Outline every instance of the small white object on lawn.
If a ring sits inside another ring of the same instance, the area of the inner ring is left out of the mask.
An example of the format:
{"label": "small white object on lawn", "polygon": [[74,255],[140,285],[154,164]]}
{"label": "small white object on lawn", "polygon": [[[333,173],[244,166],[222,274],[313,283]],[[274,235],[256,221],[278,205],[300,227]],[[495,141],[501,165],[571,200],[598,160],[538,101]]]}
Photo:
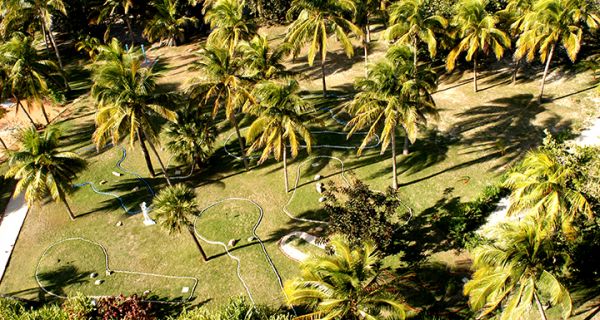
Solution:
{"label": "small white object on lawn", "polygon": [[99,279],[95,281],[94,284],[97,285],[101,285],[104,281],[105,280]]}
{"label": "small white object on lawn", "polygon": [[118,172],[114,171],[112,171],[112,174],[115,176],[120,177],[122,174]]}
{"label": "small white object on lawn", "polygon": [[188,287],[183,287],[181,292],[184,293],[188,293],[190,288]]}
{"label": "small white object on lawn", "polygon": [[320,197],[319,199],[319,203],[320,201],[321,203],[326,201],[326,198],[324,197]]}
{"label": "small white object on lawn", "polygon": [[314,181],[317,181],[321,179],[323,177],[319,174],[317,174],[316,176],[315,174]]}

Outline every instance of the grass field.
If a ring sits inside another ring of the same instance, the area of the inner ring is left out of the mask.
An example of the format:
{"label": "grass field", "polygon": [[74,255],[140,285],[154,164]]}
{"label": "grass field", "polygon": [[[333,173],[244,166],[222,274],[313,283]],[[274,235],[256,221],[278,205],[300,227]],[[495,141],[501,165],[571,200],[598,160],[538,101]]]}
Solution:
{"label": "grass field", "polygon": [[[78,219],[71,223],[61,204],[43,203],[30,211],[0,288],[0,293],[35,299],[51,298],[38,287],[35,277],[37,264],[40,259],[39,274],[44,287],[58,294],[71,294],[78,291],[94,295],[142,292],[149,289],[159,299],[181,299],[181,287],[190,286],[190,279],[170,280],[153,276],[130,274],[104,275],[105,264],[102,251],[96,246],[84,241],[67,241],[42,254],[50,245],[67,238],[82,238],[95,241],[107,249],[110,269],[192,277],[199,280],[194,296],[193,304],[220,304],[232,296],[248,294],[236,273],[236,262],[228,256],[222,246],[202,243],[211,259],[204,264],[188,232],[170,235],[158,226],[144,227],[141,215],[128,215],[115,198],[94,193],[88,185],[76,189],[70,201]],[[545,127],[554,132],[579,129],[597,111],[592,79],[588,74],[572,75],[562,71],[551,75],[547,90],[552,99],[540,106],[531,102],[538,90],[535,72],[527,74],[514,86],[506,82],[511,72],[504,63],[493,63],[482,73],[479,93],[473,93],[469,73],[445,76],[435,96],[441,116],[425,128],[408,156],[399,156],[400,198],[418,214],[447,200],[469,201],[478,195],[486,185],[494,184],[501,173],[527,150],[539,142]],[[291,219],[282,210],[293,194],[284,192],[282,165],[271,160],[245,173],[241,163],[228,155],[222,147],[232,131],[227,122],[222,122],[217,149],[207,168],[183,181],[195,187],[201,209],[219,200],[231,197],[252,199],[263,209],[264,215],[256,231],[281,277],[287,279],[298,274],[298,265],[278,250],[277,241],[290,231],[311,229],[312,224]],[[277,278],[259,244],[247,241],[259,216],[259,209],[248,202],[228,201],[208,209],[197,221],[196,231],[207,239],[226,243],[231,239],[241,240],[230,252],[241,260],[240,273],[256,302],[279,306],[283,301]],[[115,167],[123,155],[121,145],[95,153],[89,140],[94,129],[92,102],[84,97],[72,105],[70,116],[60,124],[66,134],[65,143],[68,149],[85,154],[90,166],[77,178],[77,182],[92,182],[99,190],[119,195],[128,210],[138,210],[140,202],[152,200],[145,183]],[[333,158],[311,158],[303,151],[288,167],[292,186],[300,171],[298,188],[287,209],[296,217],[324,219],[313,179],[317,174],[342,184],[341,164]],[[390,150],[380,155],[379,149],[367,149],[360,158],[353,149],[315,148],[311,156],[337,157],[343,161],[345,170],[368,182],[375,190],[384,190],[391,182]],[[196,46],[189,45],[171,49],[160,49],[155,52],[169,67],[161,84],[170,88],[184,88],[184,79],[191,77],[185,66],[194,58],[188,51]],[[338,53],[328,76],[329,86],[337,92],[348,92],[354,78],[365,73],[359,56],[352,65]],[[143,176],[155,192],[165,186],[164,178],[149,179],[140,149],[123,146],[128,154],[121,166]],[[293,67],[303,71],[302,87],[314,96],[318,95],[320,80],[314,70],[298,62]],[[360,136],[346,141],[342,135],[317,134],[317,144],[359,145]],[[327,121],[315,129],[341,131],[343,127],[331,119],[328,111],[320,111],[320,116]],[[96,287],[88,275],[96,271],[105,282]],[[11,189],[2,181],[0,205]],[[228,151],[236,153],[235,140],[228,142]],[[444,260],[452,261],[453,253],[445,253]],[[162,160],[169,160],[167,152],[162,150]],[[241,126],[248,126],[251,119],[244,119]],[[126,173],[118,178],[111,171]],[[380,56],[384,47],[374,53]],[[332,108],[338,102],[328,102]]]}

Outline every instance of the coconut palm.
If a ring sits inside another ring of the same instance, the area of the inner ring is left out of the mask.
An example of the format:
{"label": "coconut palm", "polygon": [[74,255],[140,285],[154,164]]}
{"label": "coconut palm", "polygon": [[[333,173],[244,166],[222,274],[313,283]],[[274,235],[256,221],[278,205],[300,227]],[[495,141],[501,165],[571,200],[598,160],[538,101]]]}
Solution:
{"label": "coconut palm", "polygon": [[382,0],[354,0],[354,4],[356,9],[354,16],[354,22],[363,32],[362,39],[363,37],[363,48],[365,63],[365,77],[368,70],[369,58],[368,60],[369,53],[368,51],[371,40],[370,28],[371,24],[371,17],[376,13],[381,11],[382,7]]}
{"label": "coconut palm", "polygon": [[581,43],[586,27],[590,29],[597,29],[600,25],[600,14],[596,11],[593,3],[586,0],[537,0],[534,4],[532,11],[525,16],[519,29],[522,33],[517,42],[515,57],[521,59],[526,56],[528,61],[532,61],[538,52],[541,61],[546,63],[541,83],[538,101],[542,100],[547,74],[557,45],[561,45],[565,49],[570,60],[574,62],[581,47]]}
{"label": "coconut palm", "polygon": [[283,161],[285,189],[289,193],[289,186],[287,170],[287,163],[288,145],[292,158],[296,158],[300,147],[300,139],[304,140],[308,152],[310,153],[312,144],[312,138],[307,124],[311,119],[309,111],[312,109],[311,105],[298,95],[299,85],[294,79],[282,84],[271,82],[264,82],[257,85],[253,93],[258,102],[249,105],[246,111],[257,116],[249,128],[245,139],[251,144],[246,153],[250,154],[256,149],[262,149],[262,154],[258,162],[260,164],[267,160],[272,153],[276,161]]}
{"label": "coconut palm", "polygon": [[465,295],[469,295],[469,303],[472,309],[480,312],[479,319],[496,310],[501,310],[500,319],[520,319],[528,317],[535,304],[542,320],[547,320],[542,302],[548,301],[552,306],[558,306],[562,311],[562,317],[568,318],[571,312],[572,306],[571,299],[568,291],[553,274],[551,267],[564,260],[554,247],[554,242],[551,238],[549,233],[539,228],[539,223],[530,217],[521,221],[502,224],[496,227],[492,236],[492,243],[477,247],[473,253],[473,267],[475,271],[472,280],[467,283],[464,288]]}
{"label": "coconut palm", "polygon": [[191,68],[200,71],[202,76],[197,78],[191,79],[188,91],[189,96],[200,104],[212,104],[212,114],[214,119],[220,110],[224,108],[226,117],[234,127],[237,135],[244,165],[247,171],[249,169],[248,162],[245,153],[244,143],[241,136],[237,119],[242,107],[248,99],[252,99],[251,95],[247,87],[247,81],[241,76],[243,72],[242,65],[239,59],[235,59],[226,48],[208,47],[198,52],[199,60],[195,62]]}
{"label": "coconut palm", "polygon": [[409,306],[400,301],[398,297],[390,292],[389,287],[380,267],[380,258],[375,248],[369,241],[357,248],[351,248],[347,238],[337,235],[332,237],[329,243],[332,253],[327,255],[313,256],[301,264],[301,277],[286,281],[284,288],[288,302],[294,305],[305,305],[313,309],[313,313],[303,316],[301,318],[330,320],[337,319],[404,319]]}
{"label": "coconut palm", "polygon": [[287,75],[286,68],[282,62],[284,58],[290,51],[290,46],[284,43],[275,48],[270,45],[266,37],[261,35],[257,35],[249,42],[245,42],[241,44],[239,49],[241,54],[242,64],[246,69],[245,76],[255,81],[270,80],[278,78]]}
{"label": "coconut palm", "polygon": [[298,52],[301,47],[308,42],[310,45],[308,51],[308,62],[311,67],[318,53],[320,54],[323,91],[323,95],[326,95],[325,66],[325,62],[328,49],[327,46],[327,41],[329,37],[334,35],[340,43],[347,56],[352,57],[354,53],[354,48],[350,40],[350,33],[358,36],[362,36],[362,30],[345,16],[353,15],[356,11],[355,3],[351,0],[293,0],[288,13],[288,19],[296,18],[289,28],[284,41],[288,43]]}
{"label": "coconut palm", "polygon": [[548,150],[529,151],[521,165],[509,174],[505,184],[512,190],[511,197],[511,203],[508,213],[510,215],[523,212],[530,212],[539,218],[544,218],[548,225],[552,227],[560,223],[567,234],[572,234],[572,221],[581,215],[585,215],[592,219],[593,212],[587,200],[573,185],[580,175],[575,165],[564,163]]}
{"label": "coconut palm", "polygon": [[182,184],[178,184],[173,186],[169,186],[159,191],[159,192],[153,200],[153,208],[152,212],[155,213],[160,225],[164,228],[171,234],[176,232],[178,233],[186,229],[189,233],[194,241],[204,261],[208,261],[208,258],[201,245],[195,235],[192,218],[199,215],[199,209],[197,208],[196,197],[194,190]]}
{"label": "coconut palm", "polygon": [[217,132],[214,121],[210,115],[201,112],[200,109],[188,105],[182,110],[177,112],[178,123],[170,123],[166,131],[167,136],[171,139],[166,145],[168,149],[174,156],[176,161],[190,165],[192,172],[196,166],[199,166],[206,162],[212,154],[213,146],[216,140]]}
{"label": "coconut palm", "polygon": [[498,60],[502,57],[506,48],[510,48],[511,44],[510,40],[506,33],[495,27],[499,20],[496,16],[487,12],[485,8],[487,3],[486,0],[461,0],[456,6],[456,11],[453,22],[459,29],[459,34],[460,42],[448,55],[446,63],[446,67],[448,71],[452,71],[455,67],[456,60],[462,52],[466,52],[466,61],[473,61],[474,83],[474,91],[478,92],[477,81],[477,59],[480,51],[486,55],[492,51]]}
{"label": "coconut palm", "polygon": [[434,71],[423,66],[415,71],[413,61],[411,48],[404,46],[398,46],[390,49],[385,59],[373,65],[370,70],[367,78],[358,80],[356,86],[361,91],[348,103],[345,108],[353,117],[346,126],[350,129],[348,136],[352,135],[358,131],[368,127],[368,131],[358,151],[359,156],[380,129],[381,149],[381,154],[391,145],[392,154],[393,188],[398,189],[396,166],[396,136],[401,128],[404,130],[405,136],[404,154],[408,154],[408,145],[416,140],[418,129],[418,125],[426,123],[426,115],[436,115],[435,102],[430,94],[436,88],[437,76]]}
{"label": "coconut palm", "polygon": [[184,37],[184,27],[190,24],[196,24],[198,20],[194,17],[188,17],[180,15],[177,9],[179,2],[178,0],[157,0],[150,3],[150,4],[156,11],[156,13],[152,19],[148,21],[144,30],[143,34],[149,41],[153,42],[157,40],[166,41],[168,46],[176,46],[178,41],[183,41]]}
{"label": "coconut palm", "polygon": [[[115,16],[122,17],[126,24],[130,40],[132,47],[135,42],[131,19],[129,16],[129,11],[134,5],[133,0],[106,0],[102,6],[96,20],[97,24],[107,18],[115,19]],[[104,36],[105,42],[109,38],[112,24],[108,23]]]}
{"label": "coconut palm", "polygon": [[[533,6],[534,0],[509,0],[507,4],[505,9],[500,12],[508,16],[507,20],[511,22],[510,29],[510,33],[512,37],[517,38],[520,33],[520,28],[524,21],[524,17],[532,10]],[[516,81],[520,64],[522,59],[516,59],[514,72],[513,73],[512,82],[513,86],[516,82]]]}
{"label": "coconut palm", "polygon": [[35,123],[23,105],[21,100],[26,100],[29,106],[40,106],[47,125],[49,121],[44,105],[45,98],[51,96],[52,86],[53,85],[52,78],[58,71],[57,67],[52,61],[43,59],[35,47],[31,38],[17,32],[9,41],[0,46],[0,65],[5,71],[7,75],[6,89],[15,100],[17,107],[20,107],[27,116],[34,127]]}
{"label": "coconut palm", "polygon": [[[154,172],[146,144],[148,144],[155,155],[169,184],[170,182],[166,169],[155,147],[159,143],[158,132],[151,118],[158,116],[172,121],[176,121],[176,113],[166,108],[170,103],[169,95],[156,93],[156,81],[158,77],[151,66],[142,67],[143,58],[138,51],[129,50],[118,59],[105,55],[106,60],[100,60],[96,63],[92,77],[93,83],[91,93],[95,100],[98,107],[95,120],[96,124],[93,140],[98,147],[105,145],[109,138],[115,144],[119,143],[123,136],[129,135],[129,143],[132,147],[137,136],[150,174],[154,177]],[[100,55],[110,50],[102,49]]]}
{"label": "coconut palm", "polygon": [[51,29],[52,23],[52,12],[58,12],[64,15],[67,14],[63,0],[5,0],[4,2],[8,9],[8,11],[14,11],[16,14],[21,15],[30,16],[38,21],[40,27],[45,41],[50,40],[51,45],[55,54],[61,71],[63,70],[63,66],[60,54],[53,34]]}
{"label": "coconut palm", "polygon": [[62,133],[55,127],[49,127],[39,133],[34,127],[21,130],[19,137],[20,151],[9,151],[9,164],[10,168],[6,174],[7,177],[12,177],[18,180],[15,191],[15,195],[24,192],[25,198],[29,206],[45,199],[48,195],[57,202],[62,202],[65,206],[71,220],[76,219],[67,201],[67,196],[72,190],[73,180],[77,172],[85,167],[85,161],[76,154],[71,152],[64,152],[59,149],[59,141]]}
{"label": "coconut palm", "polygon": [[[393,4],[390,8],[390,25],[385,32],[385,37],[389,40],[397,40],[397,43],[407,44],[411,44],[418,53],[419,43],[425,43],[428,47],[428,52],[431,58],[435,57],[437,51],[438,43],[436,37],[436,33],[443,32],[447,25],[447,21],[444,17],[436,15],[431,15],[429,12],[428,1],[424,0],[402,0]],[[418,62],[418,54],[413,54],[415,69]]]}
{"label": "coconut palm", "polygon": [[207,44],[212,47],[223,46],[228,49],[229,54],[233,55],[236,47],[241,40],[250,40],[256,35],[257,27],[253,19],[249,18],[244,12],[245,1],[241,0],[217,0],[207,12],[205,16],[205,20],[210,26],[212,30],[207,40]]}

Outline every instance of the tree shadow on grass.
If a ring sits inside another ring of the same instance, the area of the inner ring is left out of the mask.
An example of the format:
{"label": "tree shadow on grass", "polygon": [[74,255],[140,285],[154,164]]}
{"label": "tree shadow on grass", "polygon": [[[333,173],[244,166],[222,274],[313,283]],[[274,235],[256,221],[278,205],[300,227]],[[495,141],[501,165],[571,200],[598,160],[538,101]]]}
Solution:
{"label": "tree shadow on grass", "polygon": [[[349,58],[346,55],[342,50],[339,50],[334,52],[328,52],[325,62],[325,70],[326,82],[328,76],[349,70],[353,67],[354,64],[364,61],[364,57],[359,54]],[[296,65],[288,69],[291,72],[302,76],[299,78],[312,79],[321,79],[321,64],[320,57],[316,57],[313,66],[309,66],[305,56],[296,58]]]}
{"label": "tree shadow on grass", "polygon": [[420,311],[413,319],[423,320],[436,319],[467,319],[471,317],[472,313],[468,306],[467,299],[463,294],[463,283],[462,279],[470,275],[469,270],[465,268],[453,270],[441,263],[428,263],[415,267],[411,267],[410,270],[402,269],[398,270],[400,274],[403,272],[410,272],[410,277],[398,277],[403,280],[395,284],[409,305],[419,309]]}
{"label": "tree shadow on grass", "polygon": [[[38,273],[38,277],[45,290],[57,295],[66,296],[65,288],[69,286],[86,282],[89,278],[89,274],[93,271],[80,271],[75,266],[69,265],[65,265],[50,271]],[[56,298],[46,293],[39,287],[39,300],[45,300],[48,298],[53,299]]]}
{"label": "tree shadow on grass", "polygon": [[564,121],[557,115],[548,118],[540,125],[533,125],[533,120],[546,109],[533,101],[533,94],[519,94],[511,97],[495,99],[490,104],[472,108],[457,115],[461,119],[451,131],[453,134],[462,136],[460,144],[473,149],[467,153],[479,153],[488,154],[481,157],[479,163],[497,158],[489,156],[497,153],[501,160],[493,169],[498,169],[521,158],[524,152],[540,144],[544,129],[548,128],[553,132],[569,130],[572,124],[570,121]]}

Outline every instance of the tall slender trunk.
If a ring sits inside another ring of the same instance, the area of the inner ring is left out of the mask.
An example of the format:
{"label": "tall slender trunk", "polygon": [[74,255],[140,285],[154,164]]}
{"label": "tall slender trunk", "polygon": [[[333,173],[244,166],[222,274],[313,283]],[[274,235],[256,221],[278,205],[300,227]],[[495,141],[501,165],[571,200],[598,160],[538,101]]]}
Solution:
{"label": "tall slender trunk", "polygon": [[536,292],[534,292],[534,297],[536,304],[537,307],[540,314],[542,320],[547,320],[547,318],[542,305]]}
{"label": "tall slender trunk", "polygon": [[287,152],[286,147],[284,142],[283,144],[283,138],[281,138],[281,147],[283,155],[283,167],[284,173],[285,187],[286,193],[290,191],[289,186],[288,178],[287,165]]}
{"label": "tall slender trunk", "polygon": [[366,24],[365,31],[367,42],[368,43],[372,42],[371,41],[370,26],[370,21],[368,13],[366,15]]}
{"label": "tall slender trunk", "polygon": [[1,137],[0,139],[0,143],[6,151],[7,150],[8,150],[7,146],[3,139]]}
{"label": "tall slender trunk", "polygon": [[473,58],[473,64],[474,80],[473,85],[474,83],[474,92],[476,93],[478,92],[477,79],[477,58],[476,53]]}
{"label": "tall slender trunk", "polygon": [[325,76],[325,59],[323,55],[323,50],[325,50],[321,47],[320,51],[321,55],[321,64],[322,80],[322,84],[323,96],[325,97],[327,93],[326,81]]}
{"label": "tall slender trunk", "polygon": [[46,122],[47,127],[49,124],[50,126],[50,121],[47,114],[43,101],[41,101],[40,104],[41,110],[43,115]]}
{"label": "tall slender trunk", "polygon": [[543,95],[545,84],[546,79],[549,69],[550,64],[552,59],[555,47],[554,43],[551,47],[549,55],[547,57],[546,65],[545,67],[543,76],[541,84],[540,91],[538,98],[538,102],[541,103]]}
{"label": "tall slender trunk", "polygon": [[139,140],[142,151],[143,152],[146,164],[151,177],[155,178],[155,173],[153,167],[150,156],[146,147],[145,142],[144,136],[140,128],[138,128],[137,131],[138,140]]}
{"label": "tall slender trunk", "polygon": [[172,186],[170,179],[165,166],[160,157],[155,147],[152,142],[148,141],[148,144],[155,155],[163,172],[163,173],[168,185],[171,186]]}
{"label": "tall slender trunk", "polygon": [[396,139],[395,135],[396,131],[394,127],[391,139],[392,151],[392,162],[393,180],[393,184],[392,186],[394,190],[397,190],[398,188],[397,170],[396,163]]}
{"label": "tall slender trunk", "polygon": [[369,43],[366,37],[366,35],[363,40],[364,57],[364,61],[365,65],[364,68],[365,74],[365,78],[369,77],[368,76],[368,65],[369,61],[368,56],[368,43]]}
{"label": "tall slender trunk", "polygon": [[516,83],[517,78],[519,69],[520,67],[521,61],[520,59],[516,61],[515,66],[512,77],[512,85],[515,85]]}
{"label": "tall slender trunk", "polygon": [[69,216],[72,222],[73,221],[74,221],[76,217],[75,216],[66,199],[62,199],[62,201],[66,208],[68,212]]}
{"label": "tall slender trunk", "polygon": [[124,14],[124,19],[126,23],[128,30],[129,35],[131,43],[132,48],[135,42],[134,38],[133,31],[130,19],[127,13]]}
{"label": "tall slender trunk", "polygon": [[249,166],[248,161],[246,156],[244,143],[241,136],[238,124],[234,113],[231,118],[230,120],[232,123],[235,129],[237,136],[241,152],[241,155],[244,165],[246,171],[249,171]]}
{"label": "tall slender trunk", "polygon": [[[48,28],[47,33],[53,48],[55,52],[56,58],[57,56],[57,61],[61,70],[62,73],[63,71],[63,66],[61,57],[53,35],[52,32],[51,28]],[[39,14],[42,20],[41,22],[42,24],[42,28],[46,28],[45,24],[46,16],[43,12]]]}
{"label": "tall slender trunk", "polygon": [[187,228],[189,229],[188,230],[197,247],[199,251],[202,256],[204,262],[206,262],[209,260],[206,254],[201,245],[197,239],[193,230],[191,226]]}
{"label": "tall slender trunk", "polygon": [[49,41],[45,28],[45,27],[42,23],[42,27],[41,29],[44,39],[44,41],[46,48],[47,51],[50,52],[50,48]]}
{"label": "tall slender trunk", "polygon": [[20,106],[22,110],[25,114],[31,123],[33,127],[36,127],[36,124],[29,113],[28,112],[24,107],[19,99],[15,96],[13,96],[15,99],[17,103],[17,111],[19,106]]}
{"label": "tall slender trunk", "polygon": [[404,139],[403,154],[404,155],[408,155],[409,153],[409,151],[410,141],[408,137],[408,133],[406,133],[406,135]]}

